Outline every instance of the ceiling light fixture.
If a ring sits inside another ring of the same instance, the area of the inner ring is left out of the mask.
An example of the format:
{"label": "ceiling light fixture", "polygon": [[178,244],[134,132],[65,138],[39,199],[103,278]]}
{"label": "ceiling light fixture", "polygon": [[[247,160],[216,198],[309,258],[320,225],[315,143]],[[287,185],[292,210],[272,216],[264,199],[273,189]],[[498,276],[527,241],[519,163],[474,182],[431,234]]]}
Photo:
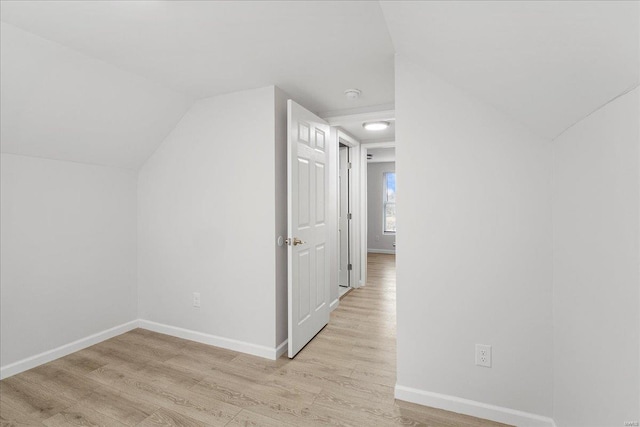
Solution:
{"label": "ceiling light fixture", "polygon": [[358,89],[354,89],[356,88],[352,89],[346,89],[344,93],[348,100],[355,100],[359,98],[362,92]]}
{"label": "ceiling light fixture", "polygon": [[390,123],[386,121],[377,121],[375,122],[369,122],[363,123],[363,127],[367,130],[372,131],[378,131],[383,130],[389,127]]}

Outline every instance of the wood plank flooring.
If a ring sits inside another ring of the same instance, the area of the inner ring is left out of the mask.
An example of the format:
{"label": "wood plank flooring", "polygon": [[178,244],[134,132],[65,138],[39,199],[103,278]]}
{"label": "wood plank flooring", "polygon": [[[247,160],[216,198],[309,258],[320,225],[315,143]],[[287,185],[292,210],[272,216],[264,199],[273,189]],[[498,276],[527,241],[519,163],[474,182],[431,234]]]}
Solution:
{"label": "wood plank flooring", "polygon": [[291,361],[285,357],[272,361],[138,329],[4,380],[0,382],[0,425],[5,426],[324,426],[368,426],[493,427],[501,424],[394,400],[393,393],[396,366],[395,343],[395,259],[393,255],[370,254],[367,286],[350,292],[332,314],[330,324]]}

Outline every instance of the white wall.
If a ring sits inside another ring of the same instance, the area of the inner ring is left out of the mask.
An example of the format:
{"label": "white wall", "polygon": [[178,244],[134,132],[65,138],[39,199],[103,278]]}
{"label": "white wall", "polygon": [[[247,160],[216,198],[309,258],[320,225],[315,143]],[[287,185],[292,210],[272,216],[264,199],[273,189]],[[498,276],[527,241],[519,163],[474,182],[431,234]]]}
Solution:
{"label": "white wall", "polygon": [[554,418],[560,427],[621,426],[626,421],[640,420],[639,290],[639,190],[639,99],[640,89],[634,91],[615,100],[572,127],[554,141],[554,194],[553,201],[554,223],[554,278],[553,301],[554,329]]}
{"label": "white wall", "polygon": [[382,252],[395,253],[395,248],[393,245],[396,239],[395,233],[391,234],[383,232],[383,209],[384,173],[389,172],[395,172],[395,162],[380,162],[376,163],[368,163],[367,187],[368,243],[368,249],[373,252],[377,251]]}
{"label": "white wall", "polygon": [[[552,284],[551,193],[551,142],[536,137],[497,112],[398,55],[396,60],[397,174],[401,186],[398,191],[397,328],[398,358],[397,395],[443,406],[450,404],[459,411],[482,409],[472,402],[453,402],[447,395],[548,417],[552,412],[552,327],[551,310]],[[493,345],[493,368],[474,366],[474,347],[476,343]]]}
{"label": "white wall", "polygon": [[0,359],[3,367],[133,320],[137,319],[136,267],[136,173],[119,169],[21,156],[3,153],[1,157],[1,196],[0,301],[1,348]]}
{"label": "white wall", "polygon": [[[279,88],[275,87],[275,192],[275,228],[276,240],[280,235],[286,240],[288,231],[287,184],[287,103],[288,95]],[[288,336],[288,249],[287,244],[275,248],[276,286],[276,344],[286,342]]]}
{"label": "white wall", "polygon": [[[275,172],[275,154],[282,151],[281,143],[275,144],[276,118],[281,122],[282,109],[275,110],[276,89],[269,87],[235,93],[197,101],[140,171],[138,184],[139,314],[142,319],[240,342],[259,349],[275,349],[282,332],[276,325],[276,317],[282,323],[282,299],[276,299],[276,280],[280,291],[282,287],[281,271],[276,266],[276,259],[283,261],[275,239],[282,230],[282,215],[276,217],[275,194],[281,201],[282,195],[276,185],[283,177]],[[201,293],[201,309],[192,307],[192,292]]]}

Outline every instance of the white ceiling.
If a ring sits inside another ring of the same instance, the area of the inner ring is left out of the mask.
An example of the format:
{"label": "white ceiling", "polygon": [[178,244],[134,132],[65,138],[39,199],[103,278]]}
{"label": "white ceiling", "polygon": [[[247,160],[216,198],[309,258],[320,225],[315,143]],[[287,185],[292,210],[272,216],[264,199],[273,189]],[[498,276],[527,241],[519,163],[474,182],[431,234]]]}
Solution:
{"label": "white ceiling", "polygon": [[340,123],[339,127],[355,138],[359,141],[364,143],[373,142],[391,142],[395,141],[395,120],[388,120],[390,126],[384,130],[376,131],[372,131],[364,129],[363,124],[364,122],[375,121],[373,120],[367,120],[365,121],[358,119],[351,121],[345,121]]}
{"label": "white ceiling", "polygon": [[[276,85],[312,111],[319,112],[394,103],[394,53],[379,3],[367,1],[135,1],[2,1],[1,6],[1,19],[20,28],[70,47],[86,55],[103,60],[195,98],[200,98],[247,89]],[[353,87],[363,90],[358,101],[348,101],[342,92]]]}
{"label": "white ceiling", "polygon": [[382,1],[382,6],[388,27],[397,52],[470,93],[528,127],[539,135],[551,138],[627,89],[639,85],[639,2],[632,1]]}

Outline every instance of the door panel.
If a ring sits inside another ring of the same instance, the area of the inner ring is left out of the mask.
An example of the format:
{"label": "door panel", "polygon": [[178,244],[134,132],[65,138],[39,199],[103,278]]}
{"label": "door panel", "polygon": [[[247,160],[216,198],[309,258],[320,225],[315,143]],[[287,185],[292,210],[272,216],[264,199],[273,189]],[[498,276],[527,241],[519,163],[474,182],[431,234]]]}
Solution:
{"label": "door panel", "polygon": [[[316,273],[317,283],[324,283],[325,281],[326,261],[326,246],[323,244],[321,244],[316,247]],[[325,298],[325,294],[326,290],[324,286],[316,286],[316,304],[318,304],[315,308],[316,311],[320,310],[323,306],[328,298]]]}
{"label": "door panel", "polygon": [[298,255],[298,287],[299,291],[298,304],[298,326],[309,317],[311,310],[311,298],[310,291],[311,285],[310,280],[311,276],[310,265],[311,263],[309,250],[301,250]]}
{"label": "door panel", "polygon": [[288,355],[293,358],[329,321],[329,265],[326,252],[328,228],[326,223],[327,213],[327,204],[326,197],[329,179],[327,166],[328,158],[326,137],[329,133],[328,123],[289,99],[288,104],[288,255],[289,266],[288,287],[288,316],[289,320]]}
{"label": "door panel", "polygon": [[310,175],[309,160],[300,157],[297,159],[298,165],[298,184],[297,188],[298,202],[297,204],[298,208],[298,223],[297,225],[298,229],[309,227],[310,223],[310,185],[311,179]]}
{"label": "door panel", "polygon": [[325,220],[326,210],[327,208],[325,198],[325,184],[324,180],[325,174],[325,168],[324,164],[320,164],[316,163],[316,178],[315,176],[316,184],[316,226],[324,226]]}

